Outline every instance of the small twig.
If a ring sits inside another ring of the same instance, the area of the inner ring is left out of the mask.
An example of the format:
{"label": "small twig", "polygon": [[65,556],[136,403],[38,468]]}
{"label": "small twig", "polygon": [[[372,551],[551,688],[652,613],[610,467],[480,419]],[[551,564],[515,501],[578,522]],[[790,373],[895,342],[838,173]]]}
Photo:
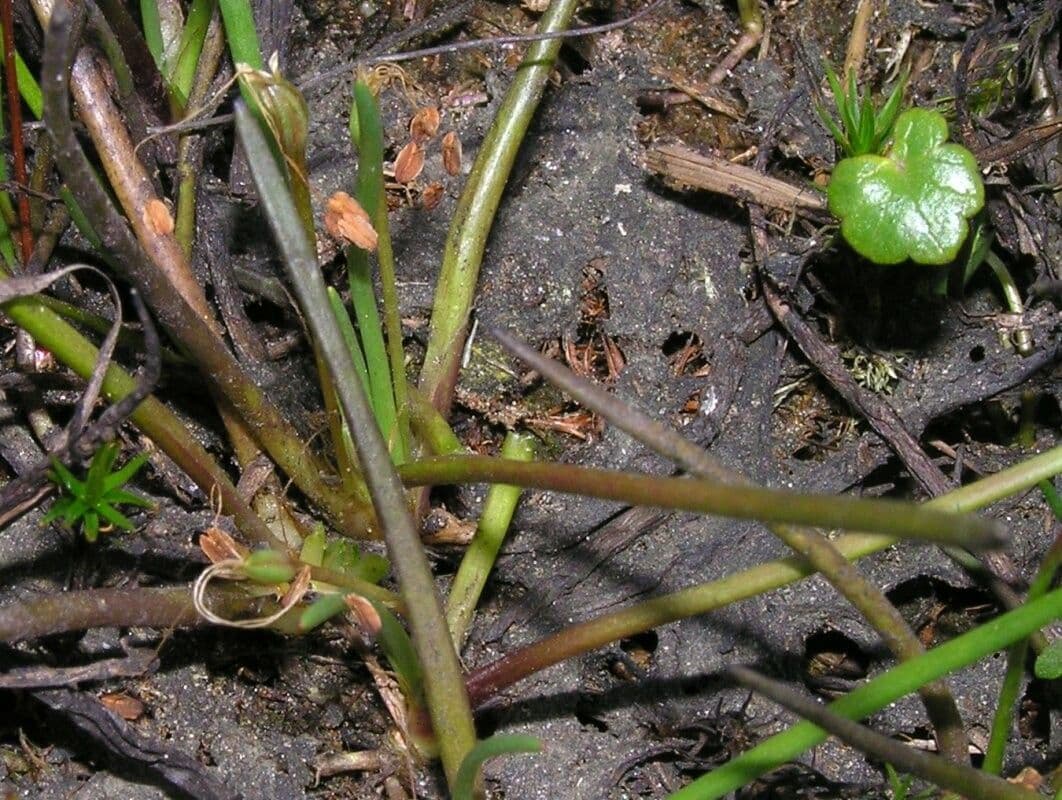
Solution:
{"label": "small twig", "polygon": [[646,166],[651,170],[686,185],[726,195],[742,201],[756,202],[769,207],[787,210],[806,210],[826,212],[826,198],[814,189],[796,186],[784,181],[767,176],[758,170],[735,164],[724,159],[703,155],[679,145],[663,145],[651,149],[646,156]]}
{"label": "small twig", "polygon": [[158,657],[155,650],[144,648],[130,648],[124,657],[99,660],[85,665],[64,668],[60,667],[38,666],[10,669],[0,675],[0,688],[5,690],[61,687],[72,686],[83,683],[107,681],[119,677],[134,677],[141,676],[156,669],[158,665]]}
{"label": "small twig", "polygon": [[869,24],[874,12],[874,0],[859,0],[853,21],[852,28],[847,45],[845,58],[841,75],[843,80],[851,73],[859,73],[865,55]]}

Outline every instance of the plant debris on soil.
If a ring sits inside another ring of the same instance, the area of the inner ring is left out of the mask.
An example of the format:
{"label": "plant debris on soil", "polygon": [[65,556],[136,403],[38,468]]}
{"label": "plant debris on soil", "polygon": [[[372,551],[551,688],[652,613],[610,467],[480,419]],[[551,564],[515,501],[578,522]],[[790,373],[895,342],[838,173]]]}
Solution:
{"label": "plant debris on soil", "polygon": [[[876,94],[908,67],[910,103],[946,111],[953,134],[981,160],[996,248],[1025,298],[1022,314],[1009,312],[990,270],[980,269],[961,296],[933,293],[939,274],[918,264],[877,268],[840,245],[821,203],[763,199],[773,180],[812,196],[836,159],[832,140],[814,113],[824,60],[843,61],[855,2],[791,0],[770,5],[765,39],[715,87],[703,81],[739,34],[736,9],[726,4],[666,0],[650,16],[598,36],[568,39],[505,191],[488,243],[477,292],[476,317],[517,335],[702,445],[759,484],[808,492],[919,498],[999,470],[1058,443],[1062,186],[1058,2],[886,3],[872,17],[861,79]],[[349,633],[336,625],[299,638],[223,628],[105,628],[50,636],[0,648],[0,787],[5,796],[41,798],[321,798],[447,796],[441,770],[386,756],[392,723]],[[486,782],[509,798],[661,798],[795,719],[723,678],[725,665],[751,662],[828,699],[892,663],[873,629],[823,580],[816,577],[705,616],[676,623],[549,669],[505,691],[478,717],[481,735],[516,730],[542,739],[543,753],[488,762]],[[756,523],[625,508],[598,499],[526,492],[461,656],[467,667],[479,666],[574,621],[786,555],[785,547]],[[406,353],[422,358],[440,257],[458,195],[523,50],[500,48],[450,53],[371,69],[385,124],[389,195]],[[540,3],[261,0],[255,4],[262,46],[306,96],[310,117],[308,168],[315,204],[353,186],[356,167],[347,130],[352,72],[336,70],[361,55],[533,29]],[[224,313],[236,349],[280,407],[325,425],[311,349],[281,280],[277,251],[227,126],[206,133],[193,267]],[[137,532],[104,534],[95,545],[40,521],[47,502],[0,528],[0,606],[78,588],[156,586],[193,579],[208,563],[195,542],[217,520],[212,502],[147,441],[123,431],[128,443],[152,454],[135,490],[151,495],[155,509],[127,509]],[[470,451],[495,453],[508,428],[530,429],[540,438],[540,458],[667,475],[673,466],[530,373],[484,335],[472,339],[456,392],[452,427]],[[934,547],[905,545],[860,562],[867,576],[895,602],[928,647],[998,612],[998,601]],[[16,365],[15,328],[0,316],[0,484],[12,480],[41,456],[29,419],[41,407],[65,421],[82,382],[54,366],[27,374]],[[743,791],[744,798],[869,798],[890,796],[879,764],[832,740]],[[1008,748],[1006,775],[1028,766],[1046,775],[1059,767],[1058,690],[1033,679],[1023,686],[1018,731]],[[1059,529],[1039,495],[1028,492],[990,509],[1007,526],[1009,567],[1027,581]],[[224,431],[191,365],[174,355],[157,391],[226,464]],[[984,748],[1006,658],[985,660],[949,678],[974,749]],[[874,729],[908,742],[932,743],[923,707],[911,696],[874,716]],[[764,183],[697,183],[660,154],[688,153],[760,174]],[[476,487],[432,495],[455,525],[475,521],[485,490]],[[630,0],[583,5],[578,25],[608,22],[639,10]],[[59,295],[80,303],[108,291],[96,277],[80,273],[57,284]],[[431,547],[436,575],[448,582],[461,552],[446,544]],[[321,263],[332,284],[344,265],[333,244],[322,244]],[[25,26],[19,49],[36,64],[40,29]],[[771,250],[762,263],[750,230],[750,204]],[[350,769],[336,755],[372,751],[386,754]],[[85,243],[71,233],[60,245],[85,260]],[[1032,343],[1027,356],[1014,348],[1018,335]]]}

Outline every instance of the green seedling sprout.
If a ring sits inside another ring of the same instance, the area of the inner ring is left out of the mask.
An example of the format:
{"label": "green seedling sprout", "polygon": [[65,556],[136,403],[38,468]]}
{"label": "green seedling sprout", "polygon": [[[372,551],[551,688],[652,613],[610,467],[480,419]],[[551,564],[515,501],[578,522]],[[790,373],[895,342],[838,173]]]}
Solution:
{"label": "green seedling sprout", "polygon": [[135,529],[130,520],[113,507],[117,505],[131,505],[148,508],[154,504],[144,498],[123,488],[136,474],[149,457],[145,452],[137,455],[116,472],[110,472],[119,451],[119,446],[112,441],[101,446],[94,455],[84,480],[80,480],[66,467],[57,460],[53,460],[49,477],[64,494],[54,503],[42,520],[42,525],[60,519],[68,526],[80,525],[88,542],[95,542],[101,529],[101,523],[128,531]]}
{"label": "green seedling sprout", "polygon": [[881,109],[875,109],[869,95],[861,97],[856,85],[854,72],[848,72],[844,86],[831,65],[825,64],[826,74],[833,96],[837,114],[835,120],[820,103],[815,106],[818,116],[833,136],[846,158],[881,153],[899,115],[907,80],[906,72],[901,76]]}

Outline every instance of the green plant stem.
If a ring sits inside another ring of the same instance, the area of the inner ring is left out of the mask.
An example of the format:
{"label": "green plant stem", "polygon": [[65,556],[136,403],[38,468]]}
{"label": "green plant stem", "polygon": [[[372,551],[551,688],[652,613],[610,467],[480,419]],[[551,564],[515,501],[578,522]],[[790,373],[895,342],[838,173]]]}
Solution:
{"label": "green plant stem", "polygon": [[822,704],[791,689],[783,684],[765,677],[748,668],[732,667],[727,672],[745,686],[764,695],[867,755],[890,764],[904,772],[923,778],[942,788],[957,792],[966,797],[975,797],[981,800],[1036,800],[1040,797],[1037,793],[958,763],[922,752],[833,713]]}
{"label": "green plant stem", "polygon": [[500,483],[608,499],[635,505],[682,510],[767,522],[781,522],[827,528],[873,531],[908,538],[924,538],[936,541],[961,541],[968,546],[994,547],[999,545],[997,524],[971,516],[962,517],[909,503],[822,495],[806,495],[788,491],[736,485],[692,478],[665,478],[554,463],[533,462],[527,463],[489,457],[459,455],[426,459],[399,467],[399,473],[407,486],[442,485],[479,482]]}
{"label": "green plant stem", "polygon": [[[742,486],[752,485],[746,477],[722,465],[706,451],[677,432],[576,375],[558,362],[547,358],[506,332],[492,329],[491,334],[511,352],[586,407],[600,414],[609,422],[693,474],[711,480]],[[779,524],[768,526],[776,536],[826,578],[869,622],[897,658],[906,660],[922,655],[924,648],[903,617],[886,596],[834,547],[830,540],[813,529]],[[923,688],[922,692],[928,715],[936,732],[941,751],[954,761],[968,761],[968,745],[960,713],[946,684],[934,684]]]}
{"label": "green plant stem", "polygon": [[251,5],[247,0],[218,0],[220,7],[233,64],[238,65],[245,64],[255,69],[263,69],[263,63]]}
{"label": "green plant stem", "polygon": [[215,0],[192,0],[181,36],[174,65],[170,75],[170,86],[183,106],[189,104],[191,93],[199,65],[200,56],[216,6]]}
{"label": "green plant stem", "polygon": [[[984,260],[992,270],[998,281],[1002,290],[1007,308],[1013,314],[1021,316],[1024,311],[1024,305],[1017,286],[1007,267],[990,248],[984,255]],[[1022,355],[1029,355],[1032,351],[1032,342],[1028,328],[1018,327],[1013,332],[1012,339],[1016,350]]]}
{"label": "green plant stem", "polygon": [[381,295],[386,333],[386,347],[390,365],[390,387],[396,412],[396,434],[390,443],[393,460],[399,464],[407,461],[410,451],[408,391],[392,242],[390,233],[383,170],[383,130],[376,101],[367,85],[358,80],[354,90],[354,100],[358,117],[358,149],[359,155],[358,198],[371,220],[378,236],[377,258],[380,271]]}
{"label": "green plant stem", "polygon": [[165,49],[163,39],[161,21],[157,0],[140,0],[140,10],[144,36],[149,50],[160,72],[164,74],[167,72],[165,64],[164,51]]}
{"label": "green plant stem", "polygon": [[[541,670],[572,657],[671,622],[709,612],[731,604],[781,587],[812,574],[813,570],[803,559],[793,557],[768,562],[727,577],[694,586],[579,623],[514,651],[494,662],[472,672],[466,682],[473,707],[478,707],[501,689]],[[1010,468],[931,500],[925,506],[957,512],[973,511],[1024,490],[1062,471],[1062,445]],[[864,533],[838,536],[833,545],[847,558],[853,560],[881,551],[897,543],[896,538]]]}
{"label": "green plant stem", "polygon": [[447,421],[426,399],[417,387],[411,387],[409,397],[411,428],[428,447],[433,455],[448,455],[466,452],[465,448]]}
{"label": "green plant stem", "polygon": [[[131,415],[132,421],[161,449],[176,462],[208,496],[215,485],[220,492],[225,513],[232,514],[241,531],[252,541],[278,549],[284,548],[241,497],[225,472],[187,430],[178,418],[153,396],[149,396]],[[25,330],[41,345],[53,353],[58,360],[86,380],[91,379],[98,357],[98,350],[75,329],[34,297],[12,300],[1,308],[19,327]],[[134,379],[118,366],[112,365],[107,372],[102,385],[102,393],[114,403],[129,394],[135,386]],[[0,280],[10,276],[0,267]]]}
{"label": "green plant stem", "polygon": [[[196,191],[198,174],[202,159],[202,138],[189,132],[179,139],[177,171],[179,180],[174,234],[187,258],[191,258],[195,238],[196,216]],[[213,10],[194,62],[194,72],[191,84],[182,96],[186,98],[188,107],[196,108],[203,102],[209,93],[224,51],[224,38],[216,5],[211,2]]]}
{"label": "green plant stem", "polygon": [[435,582],[407,503],[405,493],[391,463],[390,456],[333,315],[322,278],[280,170],[261,129],[243,103],[236,106],[237,129],[251,165],[258,191],[310,330],[333,373],[340,402],[354,440],[405,604],[415,649],[423,670],[425,695],[448,783],[452,786],[462,761],[475,744],[475,731],[460,665],[448,633]]}
{"label": "green plant stem", "polygon": [[[200,626],[207,623],[196,613],[190,585],[163,588],[97,589],[65,592],[28,601],[0,606],[0,641],[9,644],[41,637],[99,627],[148,627],[163,628]],[[212,587],[207,590],[207,603],[217,614],[231,619],[251,611],[255,613],[271,613],[277,609],[276,603],[249,595],[234,586]],[[286,615],[269,627],[284,633],[295,634],[298,617],[296,613]]]}
{"label": "green plant stem", "polygon": [[[484,586],[506,536],[521,490],[517,487],[494,483],[488,492],[475,536],[466,551],[453,581],[447,603],[447,621],[456,649],[460,651]],[[510,432],[505,438],[500,453],[502,458],[526,462],[534,457],[534,440],[532,436]]]}
{"label": "green plant stem", "polygon": [[[423,393],[437,410],[448,415],[486,241],[506,183],[521,144],[541,97],[562,42],[558,40],[546,40],[531,44],[480,148],[454,214],[447,239],[431,317],[431,329],[419,385]],[[540,34],[567,29],[577,4],[577,0],[552,0],[537,29]]]}
{"label": "green plant stem", "polygon": [[[1001,773],[1005,753],[1029,647],[1028,639],[1023,639],[1008,650],[1007,667],[1000,691],[991,729],[989,742],[982,765],[982,771],[996,775]],[[1062,563],[1062,534],[1058,534],[1034,577],[1027,594],[1027,603],[1044,595],[1051,585],[1055,575]]]}
{"label": "green plant stem", "polygon": [[[941,678],[1009,645],[1062,615],[1062,588],[1035,601],[1028,603],[942,645],[917,658],[899,665],[854,690],[828,706],[831,712],[850,720],[861,719],[916,690],[927,683]],[[716,800],[747,784],[763,773],[797,757],[826,738],[826,732],[809,722],[803,722],[768,739],[670,796],[669,800]]]}

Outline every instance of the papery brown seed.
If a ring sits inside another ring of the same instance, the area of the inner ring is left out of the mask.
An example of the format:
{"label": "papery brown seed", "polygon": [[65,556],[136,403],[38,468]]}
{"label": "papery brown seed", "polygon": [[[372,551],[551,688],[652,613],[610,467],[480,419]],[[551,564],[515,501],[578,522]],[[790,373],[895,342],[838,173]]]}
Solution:
{"label": "papery brown seed", "polygon": [[377,637],[382,626],[382,622],[379,614],[370,601],[360,595],[352,594],[345,595],[345,601],[359,629],[366,638],[373,640]]}
{"label": "papery brown seed", "polygon": [[144,714],[145,706],[143,702],[127,694],[118,692],[119,693],[107,693],[100,696],[100,702],[108,709],[126,721],[135,721]]}
{"label": "papery brown seed", "polygon": [[283,606],[292,606],[300,602],[310,588],[312,578],[310,565],[303,565],[288,588],[281,599],[280,604]]}
{"label": "papery brown seed", "polygon": [[421,194],[421,205],[423,209],[430,211],[434,209],[440,202],[444,194],[444,188],[442,184],[438,182],[433,182],[426,187]]}
{"label": "papery brown seed", "polygon": [[157,235],[168,235],[172,233],[175,227],[173,219],[166,204],[157,198],[153,198],[146,203],[142,213],[142,222]]}
{"label": "papery brown seed", "polygon": [[455,176],[461,173],[462,149],[461,143],[455,131],[450,131],[444,137],[442,141],[442,154],[443,164],[448,174]]}
{"label": "papery brown seed", "polygon": [[419,176],[424,167],[425,157],[423,148],[415,141],[410,141],[399,153],[394,164],[394,179],[401,184],[408,184]]}
{"label": "papery brown seed", "polygon": [[324,225],[327,232],[336,239],[369,251],[377,249],[378,237],[368,215],[356,200],[344,192],[336,192],[327,200],[324,218]]}
{"label": "papery brown seed", "polygon": [[249,552],[246,548],[239,544],[226,532],[212,525],[199,537],[198,544],[201,550],[211,562],[216,564],[221,561],[235,559],[243,560]]}
{"label": "papery brown seed", "polygon": [[409,129],[412,140],[421,144],[434,136],[438,129],[440,122],[440,113],[435,107],[426,107],[421,109],[415,114],[410,123]]}

